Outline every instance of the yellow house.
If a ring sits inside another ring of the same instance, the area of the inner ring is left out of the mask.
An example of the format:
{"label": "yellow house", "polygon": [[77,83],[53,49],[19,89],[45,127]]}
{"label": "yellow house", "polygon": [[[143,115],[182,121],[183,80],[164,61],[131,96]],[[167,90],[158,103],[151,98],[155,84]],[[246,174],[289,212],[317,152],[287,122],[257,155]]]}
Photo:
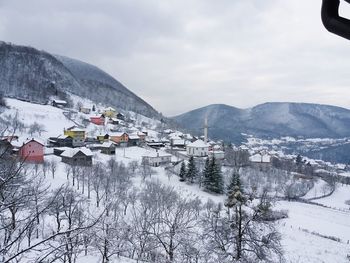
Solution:
{"label": "yellow house", "polygon": [[73,146],[75,147],[79,146],[83,146],[85,141],[85,130],[80,129],[74,126],[67,129],[64,129],[64,135],[69,136],[73,138]]}
{"label": "yellow house", "polygon": [[73,138],[85,138],[85,130],[77,128],[77,127],[74,126],[66,129],[64,129],[64,135],[69,136]]}
{"label": "yellow house", "polygon": [[103,113],[104,116],[106,117],[115,118],[116,116],[116,110],[114,108],[110,107],[109,107],[105,109]]}

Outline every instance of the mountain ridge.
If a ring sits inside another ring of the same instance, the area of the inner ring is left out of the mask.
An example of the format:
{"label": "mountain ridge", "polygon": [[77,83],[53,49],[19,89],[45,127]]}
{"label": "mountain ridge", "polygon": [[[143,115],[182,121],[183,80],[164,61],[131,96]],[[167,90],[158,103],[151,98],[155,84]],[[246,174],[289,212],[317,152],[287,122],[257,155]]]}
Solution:
{"label": "mountain ridge", "polygon": [[309,103],[285,102],[267,102],[247,109],[241,109],[225,104],[213,104],[206,106],[172,117],[181,127],[193,132],[199,127],[203,127],[204,118],[208,115],[208,121],[210,128],[210,136],[214,139],[219,139],[236,142],[242,142],[243,138],[242,133],[249,134],[259,137],[268,138],[286,136],[321,137],[319,138],[330,137],[338,138],[350,136],[350,110],[342,107],[330,105]]}
{"label": "mountain ridge", "polygon": [[59,55],[53,55],[48,52],[39,50],[32,47],[17,45],[0,41],[0,90],[4,95],[35,102],[44,103],[52,96],[57,96],[65,99],[69,99],[68,92],[89,99],[98,103],[104,103],[122,110],[133,111],[137,113],[141,113],[148,117],[159,117],[160,115],[154,108],[127,88],[117,80],[110,75],[94,65],[74,59]]}

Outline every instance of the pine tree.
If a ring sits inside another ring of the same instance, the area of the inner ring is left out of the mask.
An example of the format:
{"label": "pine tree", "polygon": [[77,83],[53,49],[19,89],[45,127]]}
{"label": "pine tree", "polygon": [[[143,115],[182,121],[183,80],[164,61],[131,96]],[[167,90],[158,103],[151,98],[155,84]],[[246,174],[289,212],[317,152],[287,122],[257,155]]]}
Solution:
{"label": "pine tree", "polygon": [[205,189],[206,190],[210,192],[222,194],[224,189],[221,168],[217,163],[215,158],[213,157],[211,160],[206,162],[206,166],[204,170],[204,178],[203,185]]}
{"label": "pine tree", "polygon": [[241,185],[240,176],[238,172],[234,171],[230,179],[229,185],[227,187],[227,193],[230,193],[234,188],[234,187],[238,186],[241,190],[242,192]]}
{"label": "pine tree", "polygon": [[224,191],[224,185],[222,176],[221,167],[216,161],[215,157],[213,157],[211,161],[212,179],[212,187],[211,191],[215,193],[222,194]]}
{"label": "pine tree", "polygon": [[212,171],[211,170],[210,161],[209,157],[208,157],[205,162],[205,164],[202,174],[202,180],[201,185],[205,187],[203,188],[207,188],[207,187],[209,184],[210,179]]}
{"label": "pine tree", "polygon": [[193,156],[192,155],[189,159],[187,173],[186,172],[186,177],[189,182],[193,183],[195,178],[196,178],[198,173],[197,170],[194,160]]}
{"label": "pine tree", "polygon": [[178,179],[182,182],[186,180],[186,172],[187,174],[185,162],[182,162],[179,175],[180,179]]}

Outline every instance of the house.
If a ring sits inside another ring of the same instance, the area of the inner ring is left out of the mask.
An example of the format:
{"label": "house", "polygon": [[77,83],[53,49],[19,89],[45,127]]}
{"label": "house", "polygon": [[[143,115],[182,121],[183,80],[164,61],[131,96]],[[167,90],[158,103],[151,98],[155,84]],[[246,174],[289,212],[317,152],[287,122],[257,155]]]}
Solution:
{"label": "house", "polygon": [[173,147],[180,148],[184,148],[186,147],[186,143],[184,139],[171,139],[171,146]]}
{"label": "house", "polygon": [[146,155],[142,156],[142,162],[151,166],[157,167],[161,165],[165,165],[171,163],[171,154],[169,154],[162,152],[158,151],[154,152],[154,151],[152,152],[148,152]]}
{"label": "house", "polygon": [[110,138],[110,140],[116,143],[121,146],[127,146],[127,145],[129,138],[128,134],[124,132],[117,132],[115,133],[109,134]]}
{"label": "house", "polygon": [[147,146],[148,146],[155,149],[159,149],[163,147],[165,147],[164,143],[160,142],[147,142]]}
{"label": "house", "polygon": [[93,153],[89,149],[85,147],[80,147],[82,148],[71,148],[67,149],[63,152],[62,152],[60,156],[62,157],[62,162],[72,165],[85,166],[91,166],[92,164],[92,159]]}
{"label": "house", "polygon": [[162,141],[157,139],[157,138],[148,137],[146,140],[147,147],[148,146],[152,148],[156,149],[160,149],[159,148],[165,147],[164,141],[163,143]]}
{"label": "house", "polygon": [[218,160],[223,160],[225,157],[225,152],[220,150],[211,150],[208,152],[208,156],[211,158],[213,158],[213,157]]}
{"label": "house", "polygon": [[131,134],[130,136],[129,134],[128,142],[128,146],[138,146],[140,143],[140,137],[136,134]]}
{"label": "house", "polygon": [[165,129],[167,130],[164,130],[164,133],[169,135],[169,134],[173,133],[173,130],[169,129]]}
{"label": "house", "polygon": [[28,139],[19,147],[18,152],[19,157],[23,160],[30,162],[39,162],[39,163],[44,161],[44,144],[38,140],[37,140],[33,138],[32,139]]}
{"label": "house", "polygon": [[62,153],[67,150],[72,149],[71,147],[55,147],[53,150],[53,154],[57,156],[61,156]]}
{"label": "house", "polygon": [[186,151],[188,156],[201,157],[203,157],[208,156],[209,148],[209,144],[201,140],[196,140],[195,142],[191,143],[186,146]]}
{"label": "house", "polygon": [[110,107],[109,107],[105,109],[104,108],[103,115],[106,117],[115,118],[117,115],[116,110],[114,108]]}
{"label": "house", "polygon": [[260,164],[269,165],[271,162],[271,156],[266,153],[259,153],[255,154],[249,157],[250,162],[254,164]]}
{"label": "house", "polygon": [[98,134],[97,139],[100,143],[107,142],[109,141],[109,135],[107,134],[103,135],[99,135]]}
{"label": "house", "polygon": [[109,118],[108,121],[109,124],[118,125],[119,124],[119,120],[115,118]]}
{"label": "house", "polygon": [[78,128],[75,126],[71,127],[67,129],[64,129],[64,135],[68,136],[74,139],[72,141],[73,147],[79,147],[84,145],[85,137],[85,130]]}
{"label": "house", "polygon": [[116,118],[120,120],[125,120],[125,116],[121,113],[119,111],[116,115]]}
{"label": "house", "polygon": [[63,136],[53,137],[49,137],[48,142],[48,146],[53,147],[73,147],[73,138],[70,136],[65,135]]}
{"label": "house", "polygon": [[141,142],[145,142],[147,134],[146,134],[143,132],[138,132],[136,133],[139,138]]}
{"label": "house", "polygon": [[102,115],[98,116],[96,116],[90,117],[90,122],[97,125],[104,125],[105,123],[105,117],[103,113]]}
{"label": "house", "polygon": [[80,106],[79,111],[85,114],[90,114],[91,113],[91,109],[89,109],[91,108],[81,107]]}
{"label": "house", "polygon": [[60,108],[66,107],[68,103],[66,102],[68,101],[60,100],[53,100],[52,102],[52,106]]}
{"label": "house", "polygon": [[105,142],[100,146],[101,152],[102,153],[111,155],[115,154],[116,145],[112,142]]}

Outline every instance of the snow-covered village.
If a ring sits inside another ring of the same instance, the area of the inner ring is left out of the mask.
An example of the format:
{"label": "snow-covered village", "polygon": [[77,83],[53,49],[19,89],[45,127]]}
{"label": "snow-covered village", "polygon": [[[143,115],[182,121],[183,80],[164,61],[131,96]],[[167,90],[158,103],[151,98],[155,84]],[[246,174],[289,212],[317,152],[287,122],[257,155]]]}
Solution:
{"label": "snow-covered village", "polygon": [[244,0],[215,2],[203,0],[183,1],[124,1],[120,0],[86,1],[0,0],[0,263],[304,263],[350,263],[350,97],[348,70],[350,63],[345,56],[350,38],[350,9],[333,0],[323,0],[320,13],[320,1],[266,1]]}

